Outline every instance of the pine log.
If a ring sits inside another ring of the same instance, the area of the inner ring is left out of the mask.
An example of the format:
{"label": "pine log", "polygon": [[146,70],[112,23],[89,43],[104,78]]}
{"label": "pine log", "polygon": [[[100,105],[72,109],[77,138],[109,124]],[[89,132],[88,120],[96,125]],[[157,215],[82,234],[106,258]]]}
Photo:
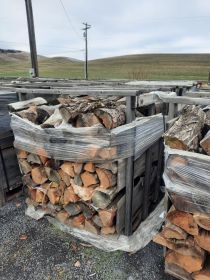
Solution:
{"label": "pine log", "polygon": [[97,168],[96,167],[96,172],[100,181],[100,187],[105,189],[115,186],[117,182],[117,178],[116,175],[115,175],[110,171],[105,169]]}
{"label": "pine log", "polygon": [[100,230],[98,226],[94,224],[94,222],[90,220],[85,220],[85,230],[87,230],[87,231],[97,235],[100,233]]}
{"label": "pine log", "polygon": [[71,202],[77,202],[79,199],[79,197],[75,194],[72,186],[69,186],[69,187],[65,189],[64,194],[63,202],[65,206],[66,205]]}
{"label": "pine log", "polygon": [[74,171],[74,172],[76,175],[80,175],[83,169],[83,163],[72,163]]}
{"label": "pine log", "polygon": [[26,175],[27,174],[31,172],[32,168],[30,164],[24,159],[19,159],[19,163],[22,173]]}
{"label": "pine log", "polygon": [[204,125],[205,117],[205,113],[199,107],[195,106],[185,106],[183,110],[181,115],[171,128],[164,134],[165,144],[172,148],[176,149],[185,150],[190,150],[195,151],[198,149],[199,139],[201,132],[202,129]]}
{"label": "pine log", "polygon": [[59,211],[56,215],[56,217],[61,223],[65,223],[65,222],[69,217],[68,211],[67,213],[65,210],[63,210]]}
{"label": "pine log", "polygon": [[95,114],[101,121],[104,126],[108,129],[112,129],[124,124],[125,124],[126,119],[125,116],[125,110],[119,107],[119,108],[112,109],[108,108],[102,108],[95,110]]}
{"label": "pine log", "polygon": [[44,168],[48,178],[51,182],[55,182],[59,184],[61,181],[61,179],[58,172],[55,170],[49,167],[46,167]]}
{"label": "pine log", "polygon": [[205,250],[209,252],[210,252],[210,232],[203,229],[200,229],[199,233],[200,234],[194,237],[198,245]]}
{"label": "pine log", "polygon": [[200,227],[206,230],[210,231],[210,216],[203,213],[197,213],[193,214],[193,217],[195,221],[198,225]]}
{"label": "pine log", "polygon": [[59,190],[55,188],[51,188],[53,189],[49,189],[47,192],[47,195],[50,201],[53,205],[58,204],[59,204],[60,200],[60,197],[61,195]]}
{"label": "pine log", "polygon": [[185,270],[190,273],[201,270],[203,267],[205,259],[205,255],[204,254],[196,257],[195,256],[183,255],[178,253],[174,251],[169,250],[166,254],[165,259],[166,263],[170,264],[174,264],[179,266],[183,268]]}
{"label": "pine log", "polygon": [[200,145],[205,152],[209,155],[210,155],[210,131],[208,131],[204,138],[200,141]]}
{"label": "pine log", "polygon": [[89,113],[83,114],[82,113],[78,115],[76,121],[76,125],[74,126],[79,127],[90,127],[100,124],[101,126],[101,123],[98,117],[93,113]]}
{"label": "pine log", "polygon": [[98,182],[98,178],[96,174],[93,174],[89,172],[86,171],[82,173],[81,176],[81,177],[84,187],[87,187],[98,184],[99,180]]}
{"label": "pine log", "polygon": [[169,223],[165,225],[162,231],[162,234],[165,238],[170,239],[176,239],[180,240],[184,239],[184,241],[187,237],[187,233],[184,230],[179,227],[178,227],[175,225]]}
{"label": "pine log", "polygon": [[68,212],[69,216],[75,216],[81,213],[82,211],[82,210],[79,204],[77,203],[69,203],[69,204],[64,206],[64,209]]}
{"label": "pine log", "polygon": [[44,169],[45,168],[39,167],[34,167],[36,168],[32,168],[31,173],[32,178],[35,183],[37,184],[41,184],[45,183],[48,179],[48,178]]}
{"label": "pine log", "polygon": [[109,208],[111,209],[107,209],[99,210],[98,212],[99,216],[104,227],[112,227],[113,225],[116,214],[116,209],[114,208]]}
{"label": "pine log", "polygon": [[27,152],[23,150],[18,150],[17,153],[17,158],[20,159],[26,159],[28,155],[28,152]]}
{"label": "pine log", "polygon": [[60,167],[63,171],[71,177],[74,177],[75,175],[75,174],[72,163],[70,162],[67,162],[63,163]]}
{"label": "pine log", "polygon": [[192,235],[198,235],[198,227],[193,218],[193,215],[189,213],[183,212],[176,210],[172,211],[167,214],[167,220],[171,223],[181,228],[187,232],[188,233]]}
{"label": "pine log", "polygon": [[111,227],[102,227],[101,230],[101,234],[104,235],[114,234],[116,232],[116,228],[113,226]]}
{"label": "pine log", "polygon": [[90,162],[86,163],[84,166],[84,170],[90,172],[90,173],[94,173],[95,171],[95,167],[94,163]]}
{"label": "pine log", "polygon": [[59,169],[58,172],[59,175],[63,181],[66,185],[66,186],[70,186],[70,183],[71,177],[61,169]]}

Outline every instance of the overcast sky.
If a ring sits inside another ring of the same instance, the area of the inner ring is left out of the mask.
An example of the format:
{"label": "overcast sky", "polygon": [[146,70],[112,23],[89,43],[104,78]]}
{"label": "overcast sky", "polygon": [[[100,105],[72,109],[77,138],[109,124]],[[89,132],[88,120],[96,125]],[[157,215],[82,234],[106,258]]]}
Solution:
{"label": "overcast sky", "polygon": [[[84,41],[82,27],[82,22],[87,22],[93,26],[89,31],[89,58],[93,59],[97,58],[128,54],[153,53],[203,53],[210,52],[210,0],[75,0],[32,0],[38,53],[43,55],[52,56],[65,56],[74,57],[80,59],[84,59]],[[0,48],[12,48],[29,51],[25,6],[25,0],[0,0]],[[68,15],[68,18],[63,8],[62,2]]]}

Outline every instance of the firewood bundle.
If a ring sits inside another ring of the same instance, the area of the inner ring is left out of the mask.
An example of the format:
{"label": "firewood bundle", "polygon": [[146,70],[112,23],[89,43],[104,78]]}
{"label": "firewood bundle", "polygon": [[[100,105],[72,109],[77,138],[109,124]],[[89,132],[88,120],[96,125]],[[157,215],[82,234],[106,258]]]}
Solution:
{"label": "firewood bundle", "polygon": [[63,124],[69,124],[74,127],[85,127],[100,126],[104,127],[109,130],[117,127],[121,125],[125,124],[125,101],[121,99],[117,98],[108,98],[104,99],[91,97],[85,96],[87,97],[64,98],[60,97],[50,103],[46,105],[47,102],[41,99],[38,103],[34,101],[30,103],[20,102],[18,106],[10,105],[11,110],[16,112],[19,117],[26,119],[35,124],[43,128],[54,128],[59,126]]}
{"label": "firewood bundle", "polygon": [[30,199],[26,200],[29,203],[46,210],[61,222],[73,227],[84,229],[95,234],[115,234],[116,207],[115,204],[110,204],[117,193],[117,177],[118,167],[116,162],[95,164],[91,162],[81,163],[55,160],[42,156],[25,152],[21,149],[17,154],[21,170],[24,175],[23,180],[24,184],[28,187],[28,191]]}
{"label": "firewood bundle", "polygon": [[210,279],[210,216],[202,213],[193,213],[178,211],[173,206],[169,212],[168,212],[165,225],[162,230],[153,240],[157,243],[167,248],[165,255],[165,259],[166,271],[181,279],[201,280],[205,279],[206,280]]}

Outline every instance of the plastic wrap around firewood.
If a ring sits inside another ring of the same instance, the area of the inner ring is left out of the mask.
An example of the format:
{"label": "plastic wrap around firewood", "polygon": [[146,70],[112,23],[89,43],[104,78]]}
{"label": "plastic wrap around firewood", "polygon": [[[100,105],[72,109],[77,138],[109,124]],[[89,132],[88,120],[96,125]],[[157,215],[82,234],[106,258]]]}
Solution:
{"label": "plastic wrap around firewood", "polygon": [[12,114],[11,126],[13,130],[15,138],[14,146],[18,149],[43,156],[60,160],[79,161],[98,161],[123,159],[134,155],[136,159],[150,146],[160,138],[164,130],[163,120],[161,115],[139,118],[129,124],[123,125],[113,129],[109,130],[106,129],[100,125],[89,127],[76,128],[71,126],[70,124],[61,124],[57,127],[53,128],[43,128],[25,119],[23,119],[16,115]]}
{"label": "plastic wrap around firewood", "polygon": [[165,168],[163,176],[167,191],[174,205],[178,210],[190,212],[194,213],[198,212],[210,214],[210,157],[206,155],[184,151],[176,150],[165,146]]}

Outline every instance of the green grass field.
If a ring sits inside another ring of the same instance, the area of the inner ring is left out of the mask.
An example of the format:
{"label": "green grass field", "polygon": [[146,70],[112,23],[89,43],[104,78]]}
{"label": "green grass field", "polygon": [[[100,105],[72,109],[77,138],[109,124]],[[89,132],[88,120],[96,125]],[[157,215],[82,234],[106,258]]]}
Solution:
{"label": "green grass field", "polygon": [[[143,55],[132,55],[95,60],[89,61],[89,79],[122,79],[155,80],[167,80],[172,79],[177,80],[181,79],[200,80],[207,80],[210,69],[210,54],[147,54]],[[84,66],[82,62],[77,61],[73,62],[65,58],[41,58],[39,61],[39,66],[40,76],[44,77],[48,77],[80,79],[84,77]],[[0,59],[0,76],[28,76],[28,72],[30,67],[30,62],[28,59],[24,59],[16,61],[12,61]]]}

